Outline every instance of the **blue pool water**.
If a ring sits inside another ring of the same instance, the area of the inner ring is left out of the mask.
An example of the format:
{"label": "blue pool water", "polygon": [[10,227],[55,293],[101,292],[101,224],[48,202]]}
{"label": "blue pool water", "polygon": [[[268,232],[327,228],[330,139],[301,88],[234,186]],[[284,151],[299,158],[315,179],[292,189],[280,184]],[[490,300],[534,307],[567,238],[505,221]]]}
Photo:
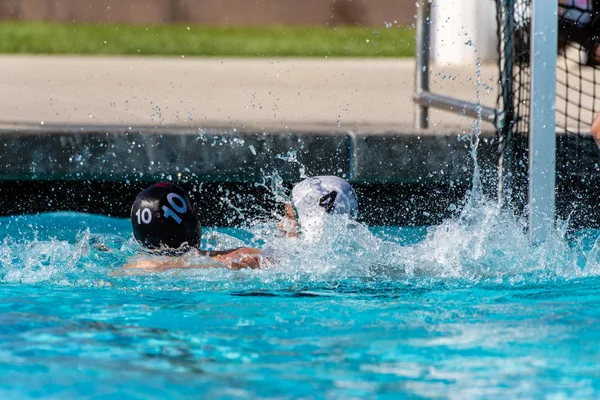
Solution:
{"label": "blue pool water", "polygon": [[[531,248],[517,220],[494,207],[482,205],[463,213],[461,217],[431,228],[357,227],[350,232],[333,225],[321,242],[311,245],[277,239],[265,225],[242,229],[205,229],[204,246],[216,248],[248,244],[262,247],[278,260],[271,269],[234,271],[221,269],[174,271],[152,274],[126,274],[121,267],[139,253],[131,237],[129,221],[75,213],[0,218],[0,398],[127,398],[138,399],[187,398],[546,398],[596,398],[600,396],[600,277],[600,255],[596,246],[599,231],[586,231],[567,236],[558,229],[546,245]],[[93,243],[102,242],[111,252],[99,251]]]}

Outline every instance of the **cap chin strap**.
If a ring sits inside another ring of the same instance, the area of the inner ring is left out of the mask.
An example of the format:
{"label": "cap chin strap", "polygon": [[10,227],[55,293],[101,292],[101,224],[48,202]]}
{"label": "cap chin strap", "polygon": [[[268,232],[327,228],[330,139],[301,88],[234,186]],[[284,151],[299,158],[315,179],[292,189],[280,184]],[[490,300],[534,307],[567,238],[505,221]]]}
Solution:
{"label": "cap chin strap", "polygon": [[296,225],[296,234],[299,235],[301,234],[301,230],[300,215],[291,197],[290,198],[289,200],[292,207],[292,209],[295,215]]}
{"label": "cap chin strap", "polygon": [[[325,195],[320,198],[318,202],[318,206],[324,209],[327,214],[331,214],[335,209],[335,201],[337,197],[338,192],[334,190]],[[297,230],[297,235],[301,234],[302,229],[300,221],[300,215],[291,196],[290,195],[289,200],[296,218]]]}

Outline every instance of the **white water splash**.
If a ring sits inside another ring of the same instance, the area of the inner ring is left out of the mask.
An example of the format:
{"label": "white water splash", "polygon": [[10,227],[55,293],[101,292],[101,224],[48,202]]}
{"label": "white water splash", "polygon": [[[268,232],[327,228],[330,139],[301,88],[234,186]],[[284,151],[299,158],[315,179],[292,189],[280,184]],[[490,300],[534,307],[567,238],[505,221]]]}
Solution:
{"label": "white water splash", "polygon": [[[522,223],[511,213],[492,203],[485,202],[473,207],[467,204],[459,217],[445,221],[441,225],[428,228],[424,238],[415,244],[404,244],[397,236],[398,228],[383,229],[383,235],[375,235],[366,226],[348,221],[339,216],[331,216],[320,239],[313,243],[281,237],[273,225],[254,226],[249,232],[235,231],[233,236],[218,230],[206,231],[204,241],[206,248],[220,249],[262,243],[266,255],[274,262],[270,268],[263,270],[230,271],[222,269],[174,271],[132,277],[117,273],[134,256],[140,256],[139,247],[127,232],[100,238],[108,251],[98,249],[98,241],[86,230],[73,241],[67,240],[7,237],[0,243],[0,284],[36,284],[83,287],[107,286],[142,289],[152,287],[158,290],[189,290],[257,288],[261,289],[304,288],[323,284],[332,285],[349,280],[358,280],[364,284],[385,282],[403,285],[427,286],[447,282],[458,282],[459,286],[496,283],[517,285],[596,276],[600,275],[600,232],[594,231],[570,243],[566,238],[566,224],[560,227],[544,245],[535,247],[530,245]],[[39,232],[42,237],[49,232]]]}

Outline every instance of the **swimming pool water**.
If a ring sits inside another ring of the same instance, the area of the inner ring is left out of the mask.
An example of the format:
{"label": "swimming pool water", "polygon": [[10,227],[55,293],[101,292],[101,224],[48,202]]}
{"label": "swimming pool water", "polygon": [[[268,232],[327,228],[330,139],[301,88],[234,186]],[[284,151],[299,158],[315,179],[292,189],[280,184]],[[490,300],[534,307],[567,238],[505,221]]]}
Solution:
{"label": "swimming pool water", "polygon": [[[120,267],[138,252],[131,238],[129,221],[75,213],[0,218],[0,398],[130,398],[134,399],[201,398],[597,398],[600,394],[600,299],[599,256],[595,245],[600,231],[579,232],[568,237],[559,231],[543,246],[531,248],[517,222],[496,208],[484,206],[432,228],[357,227],[350,232],[333,227],[318,244],[306,245],[274,238],[264,226],[245,229],[205,229],[205,246],[225,247],[243,243],[262,246],[278,260],[272,268],[263,271],[193,270],[127,275]],[[104,253],[94,246],[99,240],[112,251]]]}

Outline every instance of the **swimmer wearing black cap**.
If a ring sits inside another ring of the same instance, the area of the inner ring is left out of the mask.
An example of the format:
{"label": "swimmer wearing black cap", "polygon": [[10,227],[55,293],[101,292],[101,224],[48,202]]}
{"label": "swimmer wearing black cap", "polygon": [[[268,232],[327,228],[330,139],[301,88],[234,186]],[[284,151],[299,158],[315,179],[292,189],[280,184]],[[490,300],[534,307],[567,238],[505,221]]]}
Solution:
{"label": "swimmer wearing black cap", "polygon": [[[133,204],[131,211],[131,219],[134,236],[151,254],[169,257],[158,260],[154,259],[137,260],[124,267],[130,269],[164,270],[178,268],[199,268],[226,267],[231,269],[254,268],[260,268],[262,259],[260,256],[261,250],[252,248],[241,248],[223,251],[201,251],[200,247],[202,230],[200,222],[187,194],[183,189],[173,183],[155,183],[139,193]],[[180,257],[188,254],[192,255],[207,256],[216,263],[202,265],[189,262],[189,258]]]}

